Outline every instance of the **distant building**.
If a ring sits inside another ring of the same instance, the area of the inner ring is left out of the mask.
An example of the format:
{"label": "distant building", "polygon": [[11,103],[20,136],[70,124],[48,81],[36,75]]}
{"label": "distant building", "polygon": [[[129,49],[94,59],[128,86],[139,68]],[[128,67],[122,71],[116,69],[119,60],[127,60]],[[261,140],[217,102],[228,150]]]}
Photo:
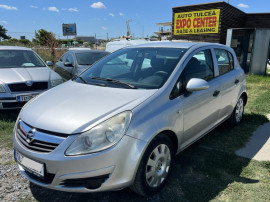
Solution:
{"label": "distant building", "polygon": [[[181,6],[172,8],[172,22],[164,23],[157,23],[160,28],[159,32],[155,32],[162,40],[166,39],[195,41],[206,42],[211,42],[225,44],[234,49],[238,60],[246,73],[250,72],[256,74],[266,75],[266,66],[268,58],[270,54],[270,13],[246,13],[235,7],[223,1],[219,2],[214,2],[201,4]],[[169,29],[163,28],[169,26]]]}
{"label": "distant building", "polygon": [[91,36],[77,36],[73,38],[76,40],[80,40],[88,42],[94,44],[96,42],[95,37]]}
{"label": "distant building", "polygon": [[170,40],[172,36],[172,22],[167,22],[163,23],[157,23],[156,25],[160,27],[158,32],[153,32],[162,40]]}
{"label": "distant building", "polygon": [[226,44],[234,49],[241,66],[247,74],[249,72],[256,74],[266,74],[266,65],[270,48],[270,13],[246,13],[231,5],[225,2],[212,2],[214,3],[209,3],[181,6],[172,8],[173,13],[172,26],[172,39],[211,42]]}

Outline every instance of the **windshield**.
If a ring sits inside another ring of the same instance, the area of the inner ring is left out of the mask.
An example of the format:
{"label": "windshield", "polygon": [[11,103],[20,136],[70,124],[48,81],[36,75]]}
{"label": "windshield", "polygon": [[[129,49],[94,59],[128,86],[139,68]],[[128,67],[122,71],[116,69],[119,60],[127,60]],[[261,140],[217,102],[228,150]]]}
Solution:
{"label": "windshield", "polygon": [[91,65],[105,56],[109,54],[110,53],[104,52],[87,52],[83,53],[76,53],[76,55],[77,61],[79,65]]}
{"label": "windshield", "polygon": [[42,60],[32,51],[24,50],[0,50],[0,68],[16,68],[35,67],[44,67],[46,66]]}
{"label": "windshield", "polygon": [[81,82],[112,87],[123,88],[133,88],[152,89],[156,89],[162,87],[169,77],[183,55],[186,51],[186,49],[174,48],[127,48],[115,52],[111,54],[102,60],[95,64],[90,68],[83,73],[79,78],[75,78],[77,82]]}

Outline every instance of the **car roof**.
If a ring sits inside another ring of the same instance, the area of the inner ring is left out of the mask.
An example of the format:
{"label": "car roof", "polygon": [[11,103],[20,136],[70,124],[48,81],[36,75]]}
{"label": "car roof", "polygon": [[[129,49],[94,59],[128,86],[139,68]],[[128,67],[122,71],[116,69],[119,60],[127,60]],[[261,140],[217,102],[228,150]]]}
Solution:
{"label": "car roof", "polygon": [[192,47],[197,48],[208,46],[214,46],[212,45],[223,47],[228,47],[226,46],[221,44],[215,43],[197,42],[181,42],[171,41],[168,41],[164,42],[155,42],[143,44],[126,47],[129,48],[133,48],[146,47],[150,47],[173,48],[181,48],[188,49]]}
{"label": "car roof", "polygon": [[92,53],[111,53],[109,52],[100,50],[96,50],[84,49],[76,49],[72,50],[73,49],[69,50],[68,51],[68,52],[79,53],[83,53],[87,52]]}
{"label": "car roof", "polygon": [[33,49],[30,48],[23,47],[17,46],[0,46],[0,50],[28,50],[29,51]]}

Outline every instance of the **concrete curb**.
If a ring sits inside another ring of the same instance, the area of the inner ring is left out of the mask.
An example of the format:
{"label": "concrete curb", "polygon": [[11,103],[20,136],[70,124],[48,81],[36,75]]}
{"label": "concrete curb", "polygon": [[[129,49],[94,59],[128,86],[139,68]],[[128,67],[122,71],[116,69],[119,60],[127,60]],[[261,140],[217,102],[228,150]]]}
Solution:
{"label": "concrete curb", "polygon": [[[268,122],[261,126],[255,131],[250,139],[250,140],[246,145],[245,147],[237,151],[236,150],[236,154],[243,157],[252,159],[260,161],[270,161],[270,122]],[[270,121],[270,114],[268,114],[267,117]]]}

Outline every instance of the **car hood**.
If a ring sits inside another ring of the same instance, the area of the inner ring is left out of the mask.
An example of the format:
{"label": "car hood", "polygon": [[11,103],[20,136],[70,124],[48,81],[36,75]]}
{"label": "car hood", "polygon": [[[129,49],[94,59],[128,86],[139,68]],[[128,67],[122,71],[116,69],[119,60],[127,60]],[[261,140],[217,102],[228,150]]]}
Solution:
{"label": "car hood", "polygon": [[52,69],[51,71],[48,67],[39,67],[35,68],[31,67],[32,68],[27,67],[29,68],[0,68],[0,82],[7,83],[14,83],[30,81],[46,81],[50,80],[51,73]]}
{"label": "car hood", "polygon": [[20,117],[26,123],[36,128],[59,133],[72,134],[80,133],[88,130],[95,125],[117,114],[127,110],[131,110],[137,106],[155,93],[157,90],[124,89],[118,88],[113,88],[97,86],[78,83],[71,81],[69,81],[48,91],[47,91],[25,105],[21,112]]}

